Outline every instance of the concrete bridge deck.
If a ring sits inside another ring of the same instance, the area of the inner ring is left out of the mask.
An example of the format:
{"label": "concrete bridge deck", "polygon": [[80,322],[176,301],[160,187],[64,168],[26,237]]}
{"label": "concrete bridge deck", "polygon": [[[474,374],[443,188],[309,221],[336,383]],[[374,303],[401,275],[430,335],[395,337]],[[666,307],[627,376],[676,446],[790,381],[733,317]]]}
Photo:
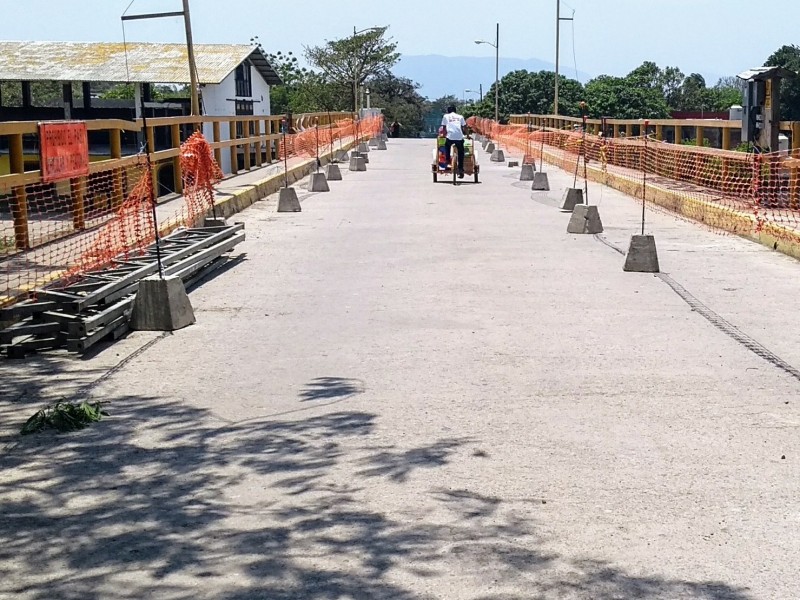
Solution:
{"label": "concrete bridge deck", "polygon": [[[241,260],[191,293],[198,324],[171,335],[136,333],[84,360],[54,355],[1,365],[0,598],[19,599],[461,599],[470,600],[680,598],[751,600],[797,598],[800,551],[800,402],[800,349],[790,317],[800,289],[797,262],[751,242],[717,234],[668,215],[648,212],[648,230],[656,235],[664,277],[624,273],[619,252],[637,229],[641,205],[615,191],[589,184],[607,230],[601,237],[566,235],[567,216],[555,207],[572,176],[550,168],[552,192],[532,195],[515,170],[482,159],[484,184],[455,186],[430,181],[430,141],[392,140],[388,152],[372,151],[367,173],[349,173],[327,193],[300,193],[304,212],[277,214],[273,196],[234,217],[247,225]],[[67,396],[111,401],[109,419],[78,434],[19,437],[14,432],[43,400]]]}

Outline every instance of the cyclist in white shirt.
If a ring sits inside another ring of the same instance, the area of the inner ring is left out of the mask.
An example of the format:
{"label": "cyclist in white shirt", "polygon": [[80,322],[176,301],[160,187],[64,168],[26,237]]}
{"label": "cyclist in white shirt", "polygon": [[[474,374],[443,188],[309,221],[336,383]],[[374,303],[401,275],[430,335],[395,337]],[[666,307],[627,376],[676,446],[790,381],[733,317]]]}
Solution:
{"label": "cyclist in white shirt", "polygon": [[449,166],[451,158],[451,147],[455,144],[458,155],[458,178],[464,178],[464,133],[466,126],[466,122],[463,116],[456,113],[456,107],[451,105],[447,108],[447,112],[443,117],[442,122],[442,126],[446,128],[446,133],[445,154],[447,163]]}

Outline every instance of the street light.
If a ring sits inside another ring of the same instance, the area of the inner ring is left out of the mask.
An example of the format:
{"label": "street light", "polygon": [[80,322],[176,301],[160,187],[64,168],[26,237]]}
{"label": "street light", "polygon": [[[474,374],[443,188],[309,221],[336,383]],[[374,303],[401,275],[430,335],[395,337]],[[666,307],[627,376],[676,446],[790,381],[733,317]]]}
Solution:
{"label": "street light", "polygon": [[[354,85],[353,89],[354,93],[354,112],[358,118],[359,107],[358,98],[358,72],[354,70]],[[354,25],[353,32],[353,37],[355,41],[356,36],[360,34],[383,29],[385,28],[380,27],[372,27],[357,31]]]}
{"label": "street light", "polygon": [[559,68],[560,46],[560,25],[561,21],[574,21],[574,9],[573,12],[573,17],[569,18],[560,16],[560,10],[561,0],[556,0],[556,45],[555,68],[554,110],[555,116],[559,116]]}
{"label": "street light", "polygon": [[495,48],[496,52],[496,67],[495,90],[495,123],[499,123],[499,23],[496,24],[496,40],[494,44],[488,41],[482,40],[476,40],[475,43],[479,45],[482,44],[487,44]]}
{"label": "street light", "polygon": [[473,90],[469,89],[465,90],[465,93],[479,94],[480,99],[481,103],[483,99],[482,88],[482,84],[480,84],[480,89],[478,90]]}

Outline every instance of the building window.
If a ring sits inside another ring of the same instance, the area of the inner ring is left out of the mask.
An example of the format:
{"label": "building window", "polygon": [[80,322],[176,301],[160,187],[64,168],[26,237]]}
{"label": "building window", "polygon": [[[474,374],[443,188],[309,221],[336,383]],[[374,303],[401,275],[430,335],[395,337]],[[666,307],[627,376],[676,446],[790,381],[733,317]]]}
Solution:
{"label": "building window", "polygon": [[[237,116],[248,116],[254,114],[254,101],[245,101],[237,100],[235,103],[235,112]],[[244,131],[241,123],[237,123],[236,127],[237,133],[237,137],[243,137]],[[248,132],[248,136],[252,134],[252,122],[251,124],[251,131]]]}
{"label": "building window", "polygon": [[249,63],[245,62],[237,66],[235,74],[236,96],[239,97],[252,97],[252,88],[251,71]]}

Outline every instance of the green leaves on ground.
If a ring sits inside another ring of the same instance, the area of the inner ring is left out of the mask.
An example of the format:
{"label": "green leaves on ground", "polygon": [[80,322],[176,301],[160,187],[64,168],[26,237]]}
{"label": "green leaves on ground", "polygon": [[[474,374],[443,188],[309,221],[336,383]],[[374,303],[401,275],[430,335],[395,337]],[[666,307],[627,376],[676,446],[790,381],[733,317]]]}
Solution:
{"label": "green leaves on ground", "polygon": [[28,419],[21,429],[21,434],[26,435],[39,432],[49,428],[62,432],[69,432],[82,429],[92,423],[100,421],[102,417],[109,414],[101,408],[102,403],[98,402],[93,403],[83,402],[79,404],[68,402],[57,402],[38,411]]}

